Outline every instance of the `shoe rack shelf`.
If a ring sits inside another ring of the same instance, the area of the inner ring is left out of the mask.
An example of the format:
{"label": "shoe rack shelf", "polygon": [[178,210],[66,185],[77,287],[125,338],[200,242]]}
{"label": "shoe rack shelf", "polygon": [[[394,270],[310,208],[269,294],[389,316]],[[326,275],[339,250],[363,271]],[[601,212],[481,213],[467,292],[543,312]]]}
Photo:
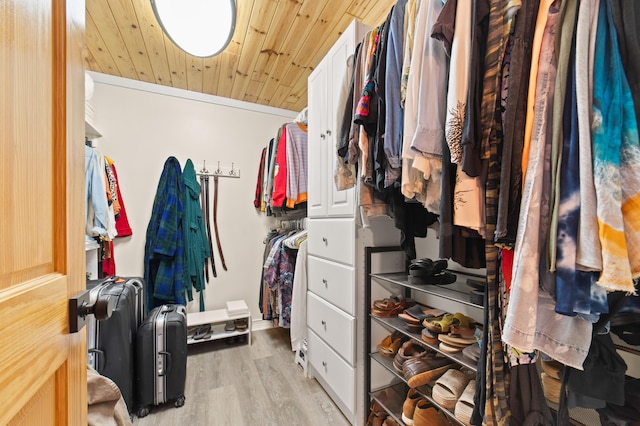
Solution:
{"label": "shoe rack shelf", "polygon": [[[194,339],[193,335],[188,332],[187,340],[187,344],[192,344],[215,340],[224,339],[247,335],[247,344],[251,345],[251,322],[250,312],[235,314],[229,314],[227,309],[219,309],[210,311],[187,313],[187,326],[189,330],[197,327],[210,325],[211,329],[202,339]],[[227,321],[233,321],[246,318],[247,324],[247,329],[240,331],[241,330],[226,331],[225,326]]]}
{"label": "shoe rack shelf", "polygon": [[396,317],[380,318],[370,314],[371,319],[387,327],[384,328],[396,330],[436,352],[454,361],[458,364],[475,371],[477,370],[477,364],[471,360],[465,357],[460,353],[448,353],[441,350],[438,345],[435,345],[422,340],[421,335],[417,333],[413,333],[406,330],[404,321]]}
{"label": "shoe rack shelf", "polygon": [[426,284],[420,285],[412,284],[408,281],[406,272],[393,273],[371,274],[370,276],[377,281],[386,282],[390,284],[399,285],[410,290],[414,290],[453,301],[465,305],[483,310],[483,306],[470,302],[469,297],[470,289],[465,282],[469,278],[478,279],[480,278],[484,280],[484,277],[480,277],[473,275],[465,274],[455,271],[457,278],[455,283],[444,285],[432,285]]}
{"label": "shoe rack shelf", "polygon": [[[371,268],[372,262],[371,258],[373,254],[380,253],[404,251],[398,247],[367,247],[365,251],[366,280],[365,287],[365,307],[369,313],[372,303],[372,285],[375,281],[386,288],[390,286],[403,289],[405,297],[411,297],[412,292],[421,292],[432,296],[477,310],[482,310],[483,306],[470,302],[469,294],[471,289],[466,284],[466,279],[471,278],[477,280],[482,277],[456,272],[457,278],[455,283],[444,285],[416,285],[409,282],[406,272],[382,273],[372,273]],[[402,406],[409,387],[403,375],[395,370],[392,357],[386,357],[377,352],[370,352],[367,357],[365,375],[365,388],[367,392],[367,400],[365,406],[369,406],[370,399],[377,401],[395,421],[402,425]],[[452,354],[442,351],[438,346],[422,340],[421,334],[408,331],[403,320],[395,316],[389,317],[377,317],[369,314],[365,332],[366,339],[365,348],[372,348],[372,324],[377,323],[389,331],[396,330],[413,340],[434,351],[473,371],[477,371],[477,364],[473,361],[464,357],[459,353]],[[372,362],[379,364],[391,373],[393,378],[391,384],[377,389],[372,389],[371,371]],[[441,410],[453,424],[465,425],[454,416],[453,412],[442,407],[431,397],[431,387],[428,385],[417,388],[417,391],[434,406]]]}
{"label": "shoe rack shelf", "polygon": [[[375,391],[371,392],[371,396],[400,424],[404,424],[401,417],[403,404],[409,388],[403,376],[398,373],[393,365],[393,358],[383,356],[378,353],[370,353],[371,359],[379,363],[395,376],[403,382],[379,389]],[[444,413],[451,422],[458,425],[465,426],[464,423],[457,419],[453,412],[439,405],[431,396],[431,387],[428,385],[419,387],[415,389],[434,406]]]}

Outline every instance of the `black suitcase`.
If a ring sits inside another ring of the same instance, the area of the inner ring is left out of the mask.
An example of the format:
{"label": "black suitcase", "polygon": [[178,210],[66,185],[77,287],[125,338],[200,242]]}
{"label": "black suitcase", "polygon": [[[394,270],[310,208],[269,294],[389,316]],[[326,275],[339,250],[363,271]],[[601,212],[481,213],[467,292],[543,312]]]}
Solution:
{"label": "black suitcase", "polygon": [[109,295],[113,301],[113,311],[111,317],[105,320],[97,321],[93,315],[88,316],[87,329],[87,363],[100,374],[109,378],[118,386],[129,411],[133,412],[134,403],[135,367],[135,347],[136,331],[144,316],[144,301],[143,292],[144,284],[142,278],[125,278],[111,277],[106,279],[89,281],[86,286],[90,291],[90,299],[93,304],[100,295]]}
{"label": "black suitcase", "polygon": [[185,399],[184,395],[186,376],[187,352],[187,335],[186,310],[183,305],[167,304],[153,309],[138,328],[137,336],[136,387],[136,413],[138,417],[143,417],[148,414],[152,405],[159,405],[172,400],[177,408],[184,405]]}

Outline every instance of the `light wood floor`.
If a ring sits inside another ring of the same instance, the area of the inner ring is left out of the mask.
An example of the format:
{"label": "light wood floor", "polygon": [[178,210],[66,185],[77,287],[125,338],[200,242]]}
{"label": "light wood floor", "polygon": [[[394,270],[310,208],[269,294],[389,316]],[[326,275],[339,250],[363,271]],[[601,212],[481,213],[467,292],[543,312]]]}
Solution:
{"label": "light wood floor", "polygon": [[140,426],[197,426],[204,425],[237,426],[342,425],[346,426],[350,424],[315,379],[305,379],[301,366],[294,364],[294,354],[291,350],[288,330],[280,328],[252,332],[252,346],[244,344],[229,344],[223,341],[216,341],[190,345],[187,359],[186,400],[184,407],[175,408],[171,403],[164,407],[153,407],[149,415],[141,419],[135,418],[133,424]]}

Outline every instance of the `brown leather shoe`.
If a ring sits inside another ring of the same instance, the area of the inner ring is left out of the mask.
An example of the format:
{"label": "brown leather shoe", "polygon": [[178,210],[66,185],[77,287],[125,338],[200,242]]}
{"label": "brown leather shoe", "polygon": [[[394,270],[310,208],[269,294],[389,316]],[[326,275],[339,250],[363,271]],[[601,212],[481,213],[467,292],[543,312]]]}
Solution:
{"label": "brown leather shoe", "polygon": [[407,360],[403,365],[403,374],[408,383],[411,388],[422,386],[435,380],[439,377],[446,371],[455,365],[453,361],[447,358],[441,357],[434,357],[423,359],[420,358]]}
{"label": "brown leather shoe", "polygon": [[413,418],[417,401],[423,397],[414,389],[409,389],[407,396],[403,404],[403,408],[402,419],[405,424],[409,426],[413,425]]}
{"label": "brown leather shoe", "polygon": [[402,367],[405,361],[411,358],[419,358],[427,356],[430,352],[424,347],[413,340],[409,340],[402,345],[394,358],[393,364],[398,372],[402,372]]}
{"label": "brown leather shoe", "polygon": [[414,421],[413,426],[450,426],[449,422],[444,414],[436,409],[430,402],[423,398],[422,398],[417,402],[414,414]]}

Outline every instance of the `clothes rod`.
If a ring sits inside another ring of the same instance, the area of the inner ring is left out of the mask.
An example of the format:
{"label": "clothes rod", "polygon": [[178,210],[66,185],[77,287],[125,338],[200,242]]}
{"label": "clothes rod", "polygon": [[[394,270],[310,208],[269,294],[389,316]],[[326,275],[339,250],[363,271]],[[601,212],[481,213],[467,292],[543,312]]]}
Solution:
{"label": "clothes rod", "polygon": [[219,162],[216,170],[211,171],[206,168],[206,161],[203,161],[202,169],[195,173],[199,176],[223,177],[236,178],[240,178],[240,169],[235,168],[234,163],[231,163],[231,167],[225,166],[221,167]]}

